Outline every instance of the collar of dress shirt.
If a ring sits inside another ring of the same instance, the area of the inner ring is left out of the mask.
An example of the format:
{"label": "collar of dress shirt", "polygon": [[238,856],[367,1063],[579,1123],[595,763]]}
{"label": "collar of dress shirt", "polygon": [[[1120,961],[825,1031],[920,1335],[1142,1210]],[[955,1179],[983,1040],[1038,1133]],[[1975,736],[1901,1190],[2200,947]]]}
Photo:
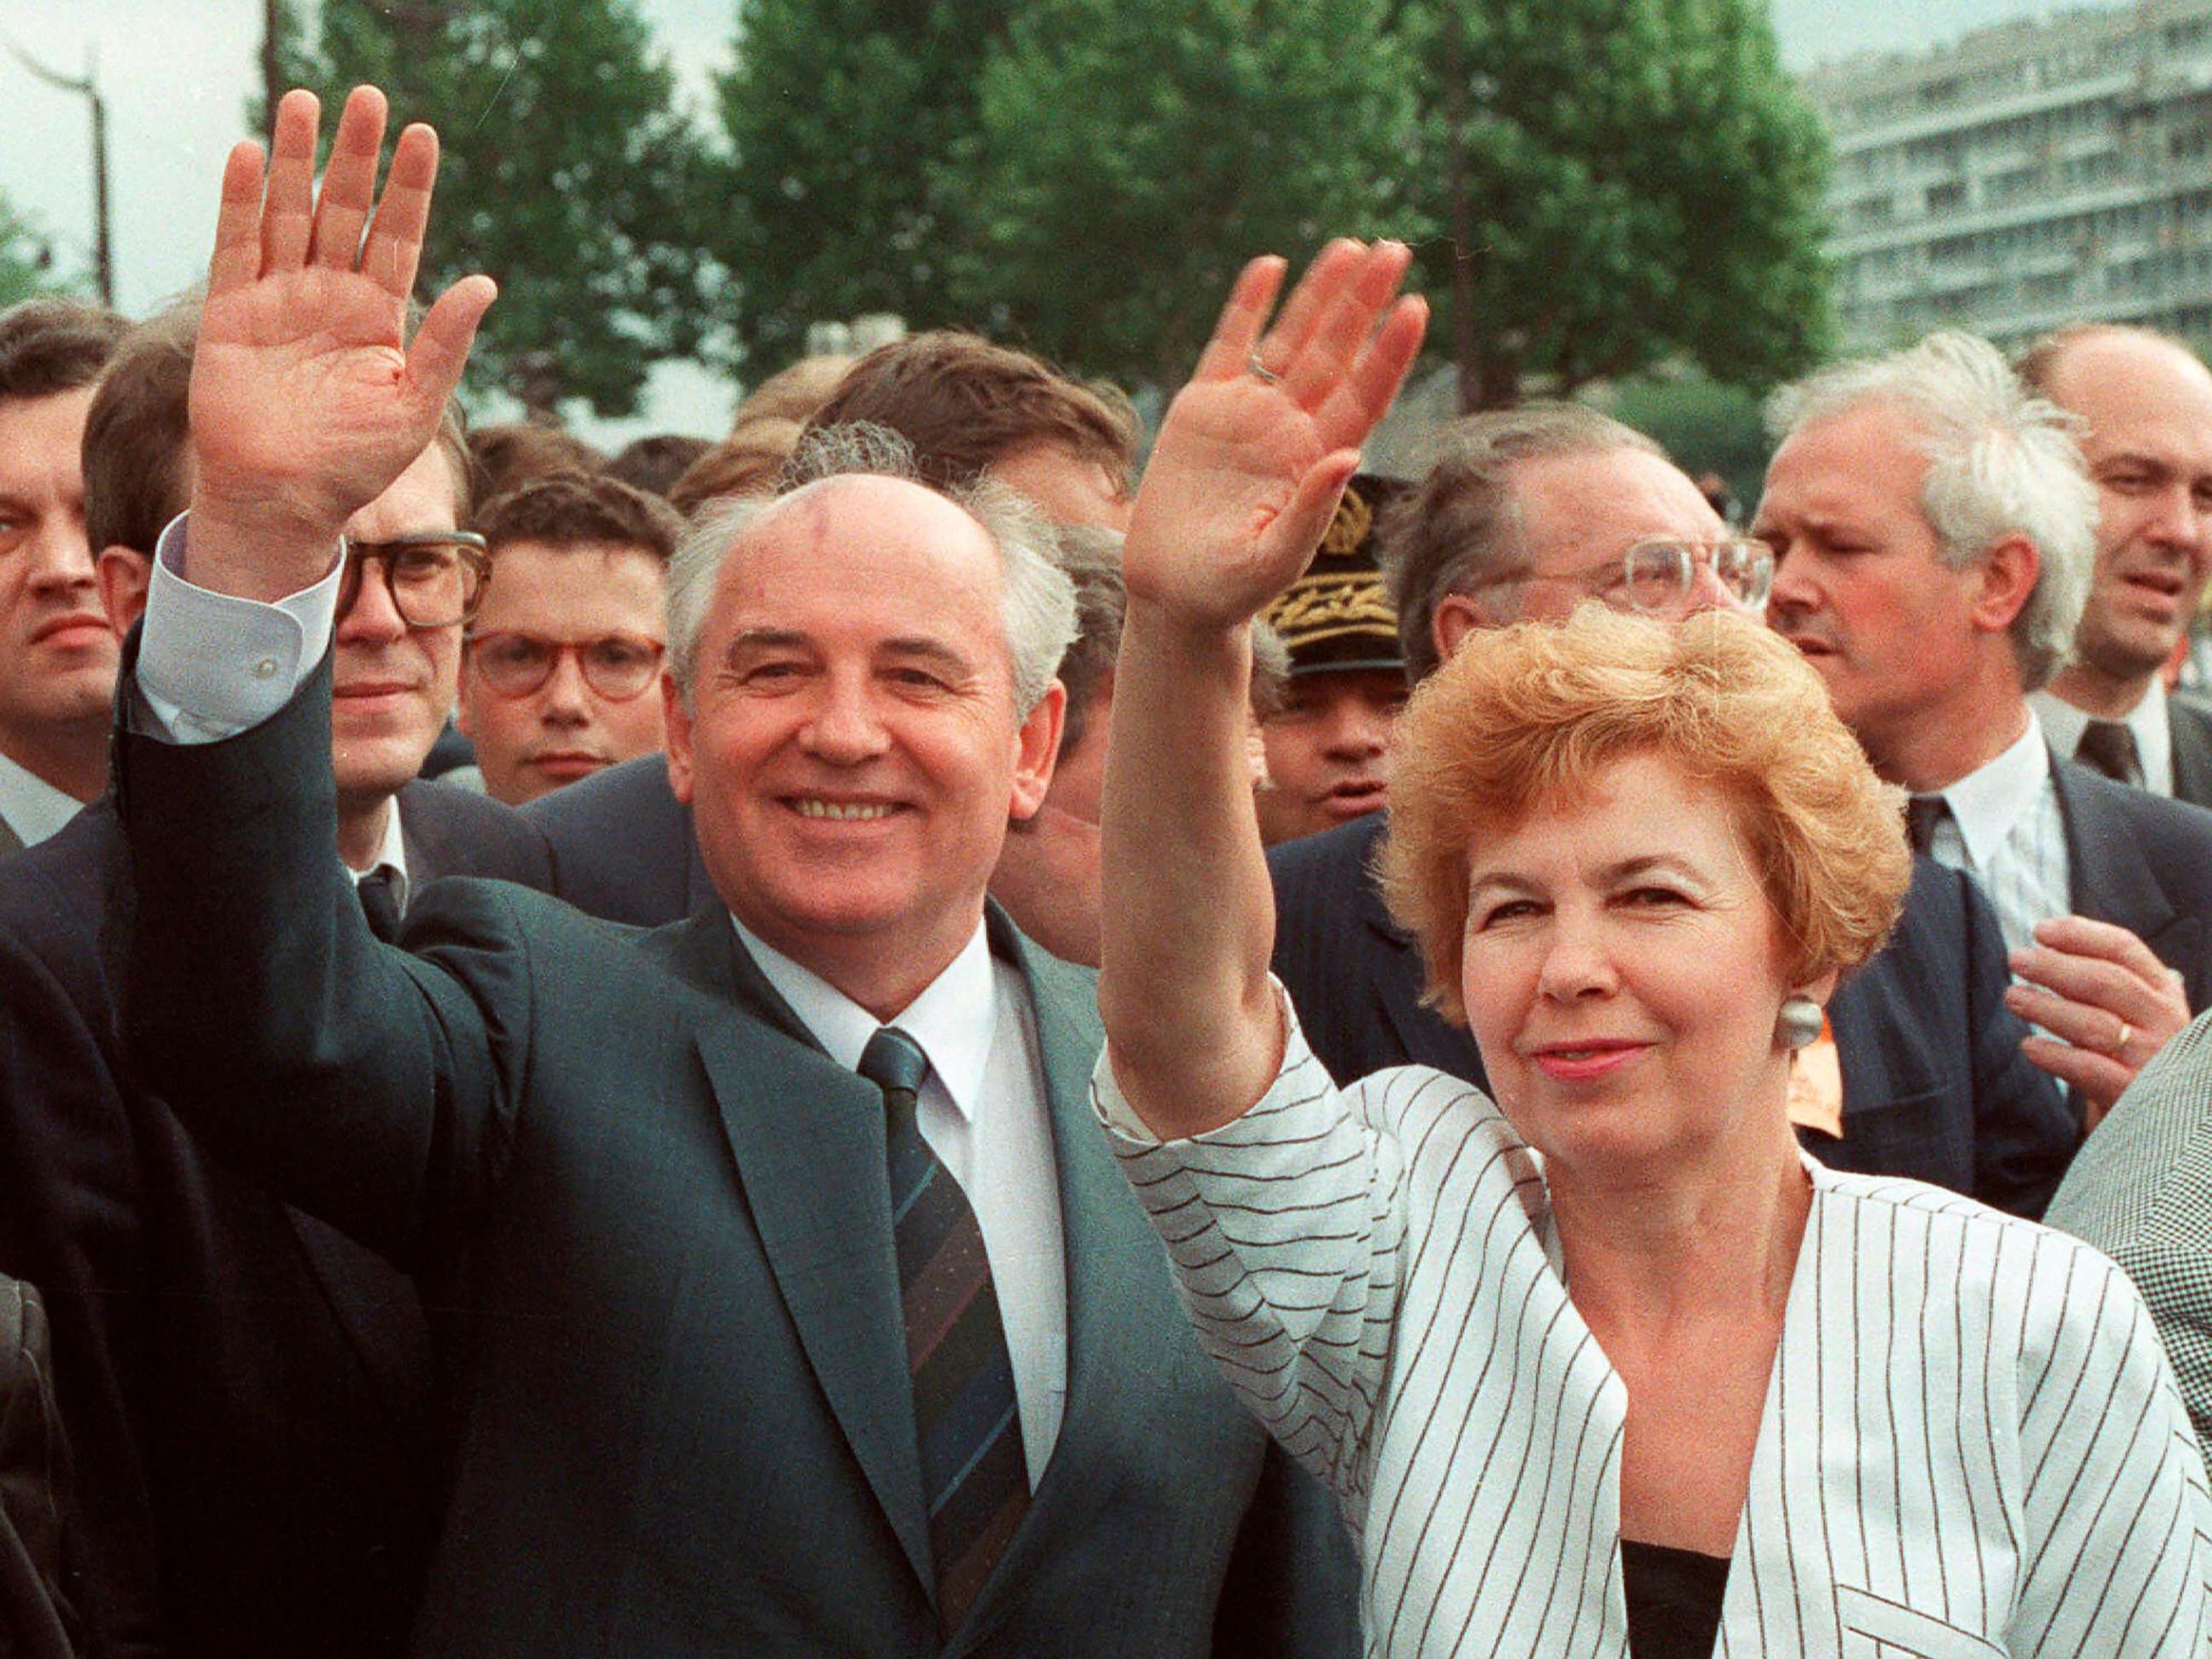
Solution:
{"label": "collar of dress shirt", "polygon": [[2051,756],[2040,723],[2030,706],[2025,731],[2014,744],[1979,769],[1942,791],[1962,837],[1973,872],[1986,872],[2020,821],[2033,811],[2050,775]]}
{"label": "collar of dress shirt", "polygon": [[[2157,793],[2172,794],[2172,738],[2166,694],[2161,678],[2154,674],[2144,694],[2124,720],[2133,736],[2146,787]],[[2051,748],[2060,756],[2073,757],[2093,716],[2045,690],[2034,694],[2031,701],[2045,728]]]}
{"label": "collar of dress shirt", "polygon": [[732,915],[732,926],[763,974],[835,1061],[855,1071],[867,1042],[882,1024],[894,1024],[920,1044],[957,1110],[971,1122],[995,1032],[998,1007],[988,939],[981,921],[959,955],[891,1022],[882,1022],[813,972],[769,946]]}
{"label": "collar of dress shirt", "polygon": [[404,848],[398,800],[395,798],[389,802],[382,842],[368,868],[348,872],[356,884],[376,871],[389,868],[394,874],[393,898],[400,914],[404,915],[410,899],[410,885]]}
{"label": "collar of dress shirt", "polygon": [[0,755],[0,816],[25,847],[33,846],[59,831],[82,808],[82,804],[4,755]]}

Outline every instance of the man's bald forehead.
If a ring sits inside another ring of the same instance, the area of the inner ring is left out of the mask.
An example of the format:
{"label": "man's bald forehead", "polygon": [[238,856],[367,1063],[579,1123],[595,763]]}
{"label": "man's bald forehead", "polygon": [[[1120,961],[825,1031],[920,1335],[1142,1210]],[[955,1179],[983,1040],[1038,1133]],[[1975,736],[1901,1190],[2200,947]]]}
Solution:
{"label": "man's bald forehead", "polygon": [[2117,374],[2169,374],[2212,390],[2212,372],[2186,343],[2149,329],[2116,323],[2086,325],[2055,338],[2022,363],[2022,371],[2037,389],[2060,404],[2088,377]]}
{"label": "man's bald forehead", "polygon": [[818,535],[856,514],[879,514],[947,538],[971,539],[987,550],[994,546],[988,532],[969,509],[923,483],[890,476],[858,473],[836,475],[809,482],[767,506],[740,534],[737,544],[787,528],[803,535]]}

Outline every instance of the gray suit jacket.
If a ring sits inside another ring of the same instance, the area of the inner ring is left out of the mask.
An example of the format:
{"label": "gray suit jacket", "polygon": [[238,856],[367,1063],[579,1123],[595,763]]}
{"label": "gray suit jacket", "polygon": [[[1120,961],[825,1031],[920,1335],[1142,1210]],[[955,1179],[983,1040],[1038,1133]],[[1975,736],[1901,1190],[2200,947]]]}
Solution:
{"label": "gray suit jacket", "polygon": [[2212,809],[2212,707],[2191,696],[2178,694],[2169,696],[2167,704],[2174,799]]}
{"label": "gray suit jacket", "polygon": [[2083,1238],[2116,1261],[2143,1293],[2172,1363],[2200,1442],[2212,1447],[2212,1012],[2201,1016],[2146,1066],[2104,1122],[2087,1139],[2046,1213],[2045,1222]]}
{"label": "gray suit jacket", "polygon": [[[125,1029],[137,1060],[161,1068],[176,1112],[285,1194],[427,1276],[427,1296],[460,1312],[459,1468],[415,1645],[418,1653],[924,1656],[939,1653],[886,1184],[880,1095],[796,1032],[717,906],[650,935],[586,920],[557,902],[501,883],[439,883],[410,909],[406,952],[376,944],[328,857],[328,665],[277,717],[230,741],[189,750],[126,738],[117,778],[139,888]],[[1155,1239],[1089,1116],[1086,1084],[1101,1042],[1089,975],[1036,950],[995,915],[992,942],[1028,982],[1048,1085],[1068,1265],[1067,1394],[1061,1435],[1032,1505],[948,1653],[1038,1656],[1349,1652],[1357,1637],[1342,1595],[1300,1636],[1284,1626],[1328,1576],[1318,1540],[1267,1504],[1267,1443],[1195,1344]]]}

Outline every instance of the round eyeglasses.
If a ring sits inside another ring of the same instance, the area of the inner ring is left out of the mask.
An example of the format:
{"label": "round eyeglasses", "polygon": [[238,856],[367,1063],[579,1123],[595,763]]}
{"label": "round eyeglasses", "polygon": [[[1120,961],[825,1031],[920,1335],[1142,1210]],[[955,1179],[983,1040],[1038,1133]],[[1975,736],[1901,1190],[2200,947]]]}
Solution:
{"label": "round eyeglasses", "polygon": [[345,538],[343,569],[337,597],[337,615],[347,616],[360,595],[366,565],[378,563],[398,615],[410,628],[431,629],[460,624],[473,617],[489,574],[490,562],[484,538],[471,532],[454,531],[408,536],[376,543]]}
{"label": "round eyeglasses", "polygon": [[659,642],[634,635],[612,635],[586,641],[557,641],[522,631],[497,631],[472,635],[468,643],[470,663],[487,687],[501,696],[525,697],[541,689],[563,656],[574,655],[587,685],[599,696],[611,702],[628,702],[641,695],[654,683],[665,649]]}
{"label": "round eyeglasses", "polygon": [[1775,563],[1771,549],[1762,542],[1745,538],[1728,538],[1710,541],[1655,537],[1637,542],[1619,559],[1572,572],[1534,574],[1519,580],[1567,581],[1577,584],[1612,609],[1661,616],[1680,613],[1693,592],[1700,568],[1709,569],[1720,586],[1746,609],[1759,610],[1766,604],[1773,583]]}

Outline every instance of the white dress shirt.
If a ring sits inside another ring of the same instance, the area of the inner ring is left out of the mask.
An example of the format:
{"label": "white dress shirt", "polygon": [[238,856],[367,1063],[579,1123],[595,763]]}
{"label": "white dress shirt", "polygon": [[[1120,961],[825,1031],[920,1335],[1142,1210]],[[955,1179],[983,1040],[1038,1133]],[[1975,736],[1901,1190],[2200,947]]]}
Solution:
{"label": "white dress shirt", "polygon": [[[917,1124],[926,1141],[969,1200],[981,1232],[1006,1336],[1032,1491],[1041,1480],[1063,1418],[1066,1391],[1066,1267],[1054,1152],[1032,1010],[1018,969],[994,957],[980,923],[967,946],[891,1024],[914,1039],[931,1062],[917,1103]],[[766,978],[837,1064],[856,1071],[863,1051],[882,1022],[811,971],[768,945],[732,916],[738,933]]]}
{"label": "white dress shirt", "polygon": [[59,831],[81,811],[83,804],[4,755],[0,755],[0,817],[26,848],[33,846]]}
{"label": "white dress shirt", "polygon": [[[2161,678],[2154,674],[2145,694],[2122,720],[2130,731],[2143,775],[2142,787],[2164,796],[2173,794],[2172,738],[2166,694]],[[2071,758],[2076,755],[2082,735],[2094,717],[2046,690],[2032,694],[2030,700],[2054,752]]]}
{"label": "white dress shirt", "polygon": [[[1361,1551],[1369,1656],[1481,1654],[1493,1659],[1628,1659],[1619,1490],[1628,1392],[1570,1297],[1540,1161],[1489,1099],[1429,1067],[1392,1068],[1340,1091],[1292,1024],[1281,1074],[1242,1118],[1199,1137],[1162,1145],[1141,1130],[1101,1059],[1094,1093],[1132,1185],[1166,1243],[1200,1338],[1254,1414],[1336,1493]],[[2112,1263],[2077,1241],[1924,1183],[1830,1171],[1806,1159],[1814,1192],[1764,1405],[1722,1607],[1720,1659],[1872,1659],[1877,1655],[2203,1659],[2212,1620],[2212,1498],[2178,1389],[2139,1295]]]}
{"label": "white dress shirt", "polygon": [[2029,708],[2025,732],[2000,755],[1941,792],[1951,812],[1933,836],[1931,856],[1977,878],[1996,911],[2007,947],[2015,950],[2033,944],[2033,929],[2039,922],[2073,914],[2069,860],[2046,738],[2033,709]]}

